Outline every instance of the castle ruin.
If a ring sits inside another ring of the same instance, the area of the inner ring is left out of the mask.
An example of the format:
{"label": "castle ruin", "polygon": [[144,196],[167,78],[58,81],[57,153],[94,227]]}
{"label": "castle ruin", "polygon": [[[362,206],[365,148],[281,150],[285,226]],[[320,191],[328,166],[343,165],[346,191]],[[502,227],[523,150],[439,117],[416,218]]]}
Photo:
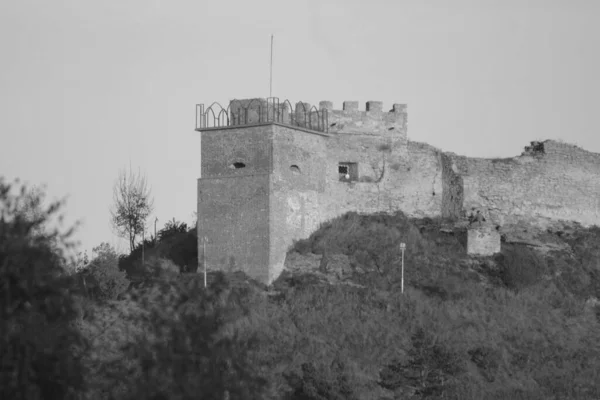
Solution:
{"label": "castle ruin", "polygon": [[525,219],[531,222],[562,219],[576,221],[585,226],[600,224],[600,154],[588,152],[575,146],[553,141],[535,142],[520,156],[504,159],[471,158],[444,152],[430,145],[407,140],[407,105],[395,103],[389,111],[384,111],[382,102],[368,101],[364,110],[359,110],[358,102],[345,101],[342,110],[334,109],[331,102],[323,101],[316,106],[301,102],[295,104],[275,98],[232,100],[226,109],[215,103],[206,109],[201,105],[197,106],[196,130],[201,132],[201,175],[198,181],[198,222],[199,260],[205,259],[210,269],[241,270],[259,281],[270,284],[281,273],[287,252],[293,241],[308,237],[321,223],[350,211],[365,213],[402,211],[411,217],[443,217],[455,220],[465,219],[467,209],[484,209],[489,222],[499,225]]}

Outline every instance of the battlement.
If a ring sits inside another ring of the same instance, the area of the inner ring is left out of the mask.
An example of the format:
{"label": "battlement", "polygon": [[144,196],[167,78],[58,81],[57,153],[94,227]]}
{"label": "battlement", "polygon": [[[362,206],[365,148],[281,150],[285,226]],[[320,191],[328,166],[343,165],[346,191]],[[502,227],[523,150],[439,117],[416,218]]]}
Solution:
{"label": "battlement", "polygon": [[[355,112],[359,112],[359,101],[344,101],[342,110],[334,110],[333,103],[330,101],[319,101],[319,109],[321,110],[326,109],[331,112],[336,111],[343,111],[348,113]],[[367,101],[365,104],[365,112],[378,113],[383,113],[383,102],[379,101]],[[405,113],[407,108],[407,104],[401,104],[395,103],[389,113]]]}
{"label": "battlement", "polygon": [[383,102],[379,101],[366,101],[364,110],[359,110],[359,101],[344,101],[343,106],[341,110],[334,109],[332,101],[321,101],[319,104],[319,110],[327,110],[328,114],[329,128],[329,133],[369,133],[379,134],[394,130],[402,132],[406,135],[407,125],[407,104],[393,104],[392,109],[388,111],[384,111]]}

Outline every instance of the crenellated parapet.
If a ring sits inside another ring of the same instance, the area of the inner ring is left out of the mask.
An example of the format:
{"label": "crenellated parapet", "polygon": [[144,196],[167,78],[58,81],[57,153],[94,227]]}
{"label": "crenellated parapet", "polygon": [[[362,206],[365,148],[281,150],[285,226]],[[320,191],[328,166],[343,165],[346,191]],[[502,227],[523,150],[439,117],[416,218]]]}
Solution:
{"label": "crenellated parapet", "polygon": [[329,123],[329,133],[355,133],[376,134],[389,133],[397,135],[399,133],[406,135],[407,127],[407,104],[393,104],[392,109],[388,111],[383,111],[383,102],[379,101],[370,101],[366,102],[364,110],[359,110],[359,101],[344,101],[342,110],[335,110],[331,101],[321,101],[318,108],[322,110],[327,110]]}

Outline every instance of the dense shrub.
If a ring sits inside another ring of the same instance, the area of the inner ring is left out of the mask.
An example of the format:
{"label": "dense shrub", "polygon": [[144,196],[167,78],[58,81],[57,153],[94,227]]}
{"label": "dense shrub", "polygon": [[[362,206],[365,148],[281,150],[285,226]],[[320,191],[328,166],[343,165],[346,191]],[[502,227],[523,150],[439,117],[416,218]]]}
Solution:
{"label": "dense shrub", "polygon": [[361,215],[351,212],[322,225],[320,229],[311,235],[308,239],[297,241],[292,249],[302,254],[310,252],[317,254],[346,254],[354,265],[364,272],[360,277],[354,277],[357,283],[374,287],[380,287],[387,290],[399,283],[400,278],[401,252],[399,246],[401,242],[406,243],[407,248],[405,256],[405,263],[417,264],[419,257],[427,253],[427,243],[421,236],[417,227],[405,216],[400,212],[392,214]]}
{"label": "dense shrub", "polygon": [[158,258],[168,259],[178,266],[181,272],[196,272],[198,265],[198,253],[197,232],[195,228],[187,230],[187,224],[174,221],[168,223],[165,229],[161,230],[156,240],[147,239],[143,244],[139,243],[131,253],[120,257],[119,264],[120,269],[126,271],[128,278],[134,282],[143,281],[147,276],[147,269],[142,264],[142,248],[143,246],[144,258],[149,259],[153,257]]}
{"label": "dense shrub", "polygon": [[309,362],[301,365],[301,374],[290,373],[286,378],[292,390],[289,400],[359,400],[353,387],[354,383],[345,366],[342,362],[333,362],[330,367],[321,363]]}
{"label": "dense shrub", "polygon": [[151,285],[133,292],[132,297],[148,314],[149,327],[124,349],[127,358],[138,360],[141,373],[128,372],[124,377],[132,376],[127,385],[130,389],[125,398],[136,399],[140,398],[215,399],[221,400],[226,390],[232,398],[260,398],[265,382],[248,363],[246,353],[253,348],[254,339],[240,340],[235,336],[224,334],[222,329],[230,322],[250,313],[234,290],[227,289],[227,283],[221,278],[217,278],[208,290],[203,287],[202,277],[196,275],[180,277],[171,275],[155,282]]}
{"label": "dense shrub", "polygon": [[77,314],[75,286],[74,278],[65,274],[66,258],[61,250],[67,250],[72,246],[68,239],[72,231],[64,233],[48,228],[48,223],[56,214],[63,203],[57,202],[44,209],[40,202],[35,203],[39,212],[27,215],[22,213],[19,204],[26,191],[25,185],[17,196],[12,193],[12,186],[0,180],[0,399],[62,399],[75,398],[78,391],[82,390],[85,371],[81,363],[81,354],[87,345],[73,323]]}
{"label": "dense shrub", "polygon": [[93,282],[98,291],[94,297],[105,300],[116,299],[126,291],[129,287],[130,283],[126,276],[125,271],[121,271],[118,264],[119,260],[117,253],[108,243],[103,243],[92,250],[95,255],[90,263],[83,268],[79,273],[82,277],[84,283],[87,285],[87,279]]}
{"label": "dense shrub", "polygon": [[448,349],[436,341],[434,335],[419,327],[411,337],[411,348],[408,353],[408,363],[397,362],[388,365],[382,370],[380,385],[393,390],[407,386],[416,389],[415,394],[425,397],[437,396],[441,394],[449,387],[454,386],[454,380],[464,367],[460,355]]}
{"label": "dense shrub", "polygon": [[547,271],[548,268],[545,259],[535,251],[524,245],[512,244],[504,244],[502,248],[501,254],[496,258],[501,267],[501,279],[507,287],[514,290],[518,290],[538,283]]}

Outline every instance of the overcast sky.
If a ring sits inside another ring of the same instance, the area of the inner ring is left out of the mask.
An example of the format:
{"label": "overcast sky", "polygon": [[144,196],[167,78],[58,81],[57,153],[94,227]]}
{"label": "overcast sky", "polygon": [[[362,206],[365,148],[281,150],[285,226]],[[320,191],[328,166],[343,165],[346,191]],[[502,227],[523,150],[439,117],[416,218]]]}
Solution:
{"label": "overcast sky", "polygon": [[317,105],[320,100],[330,100],[340,109],[344,100],[359,100],[361,110],[367,100],[383,101],[386,111],[395,103],[408,103],[409,139],[424,142],[458,154],[481,157],[516,157],[531,140],[561,139],[600,154],[600,137],[596,117],[600,111],[600,0],[462,0],[310,1],[88,0],[17,0],[0,2],[0,128],[1,140],[0,174],[10,180],[18,177],[34,185],[47,184],[50,199],[69,196],[65,211],[70,219],[84,222],[76,236],[87,251],[104,241],[126,251],[127,243],[116,238],[109,227],[109,209],[112,199],[112,186],[120,168],[131,166],[146,174],[155,198],[155,212],[149,222],[152,232],[155,217],[159,218],[157,229],[173,217],[191,224],[196,206],[196,180],[199,174],[199,134],[194,129],[196,103],[228,102],[232,98],[268,97],[269,91],[270,34],[274,34],[273,95],[294,102],[302,100]]}

